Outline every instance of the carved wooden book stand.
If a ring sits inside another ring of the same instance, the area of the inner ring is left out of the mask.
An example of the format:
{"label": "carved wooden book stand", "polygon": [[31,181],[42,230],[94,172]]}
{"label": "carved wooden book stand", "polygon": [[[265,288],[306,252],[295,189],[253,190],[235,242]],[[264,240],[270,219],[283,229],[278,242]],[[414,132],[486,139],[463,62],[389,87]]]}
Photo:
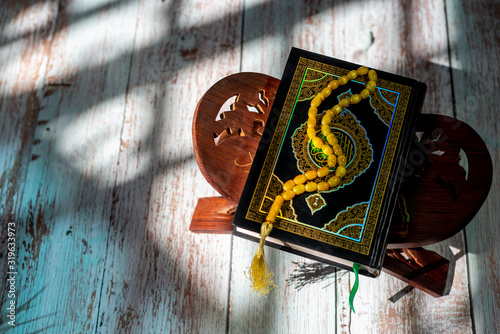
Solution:
{"label": "carved wooden book stand", "polygon": [[[417,122],[415,141],[408,156],[400,196],[405,202],[404,214],[396,209],[392,219],[387,250],[383,266],[384,271],[436,297],[444,295],[448,273],[449,261],[434,252],[425,250],[421,247],[447,239],[463,229],[473,218],[485,200],[492,182],[492,162],[488,151],[480,136],[468,125],[454,118],[430,114],[422,114]],[[239,73],[224,78],[211,87],[201,99],[196,109],[193,122],[193,139],[195,156],[204,177],[223,197],[201,198],[195,210],[190,228],[191,232],[206,233],[231,233],[233,215],[237,206],[279,84],[278,79],[260,73]],[[458,163],[461,158],[460,149],[464,152],[469,163],[468,173]]]}

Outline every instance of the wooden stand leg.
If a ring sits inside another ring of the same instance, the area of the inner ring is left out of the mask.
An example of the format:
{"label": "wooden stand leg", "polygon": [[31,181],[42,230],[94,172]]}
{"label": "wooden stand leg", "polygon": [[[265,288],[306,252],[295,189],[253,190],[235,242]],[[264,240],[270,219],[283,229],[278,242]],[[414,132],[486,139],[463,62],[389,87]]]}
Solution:
{"label": "wooden stand leg", "polygon": [[445,291],[449,267],[449,261],[433,251],[429,251],[422,248],[409,248],[407,249],[388,249],[385,256],[382,270],[387,273],[435,297],[443,296]]}
{"label": "wooden stand leg", "polygon": [[227,200],[223,197],[208,197],[204,198],[200,198],[197,204],[190,226],[190,231],[197,233],[230,234],[231,234],[233,229],[232,222],[236,208],[235,204]]}

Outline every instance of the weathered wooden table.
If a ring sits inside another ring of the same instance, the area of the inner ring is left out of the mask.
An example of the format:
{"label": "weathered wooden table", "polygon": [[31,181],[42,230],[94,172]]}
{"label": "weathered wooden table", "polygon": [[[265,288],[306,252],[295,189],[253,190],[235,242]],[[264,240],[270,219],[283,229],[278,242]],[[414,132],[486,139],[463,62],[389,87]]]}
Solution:
{"label": "weathered wooden table", "polygon": [[498,220],[500,186],[496,175],[487,201],[464,232],[432,248],[451,260],[449,295],[436,299],[384,274],[376,280],[362,278],[355,302],[357,313],[352,315],[347,302],[352,275],[319,267],[317,276],[301,286],[300,269],[315,266],[314,262],[271,249],[267,253],[282,287],[277,298],[252,295],[243,273],[250,260],[255,244],[227,235],[196,235],[187,230],[198,198],[217,195],[200,174],[194,158],[191,139],[191,122],[198,99],[214,82],[234,72],[253,71],[280,77],[291,45],[418,79],[429,84],[424,111],[452,116],[470,124],[484,139],[493,158],[494,174],[499,174],[499,122],[499,5],[477,1],[411,2],[402,1],[314,2],[266,1],[131,1],[57,0],[51,1],[11,1],[1,5],[0,16],[0,273],[3,283],[0,329],[15,333],[110,333],[119,332],[142,333],[246,333],[333,333],[337,332],[370,333],[500,332],[499,258],[500,254]]}

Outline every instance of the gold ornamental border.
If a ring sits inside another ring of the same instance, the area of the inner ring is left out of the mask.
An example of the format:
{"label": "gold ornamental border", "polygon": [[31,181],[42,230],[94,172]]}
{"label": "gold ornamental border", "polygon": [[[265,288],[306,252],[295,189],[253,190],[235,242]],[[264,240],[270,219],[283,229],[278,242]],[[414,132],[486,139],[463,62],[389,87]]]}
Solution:
{"label": "gold ornamental border", "polygon": [[[332,233],[323,229],[311,226],[300,222],[287,220],[277,217],[273,227],[308,238],[365,255],[369,254],[389,177],[407,108],[412,87],[380,79],[377,86],[398,92],[400,96],[392,122],[386,147],[378,173],[372,199],[368,211],[361,240],[357,241]],[[273,136],[253,194],[245,218],[260,224],[264,221],[267,213],[261,209],[275,166],[278,156],[300,92],[305,73],[308,68],[337,76],[347,75],[349,70],[301,57],[298,62]]]}

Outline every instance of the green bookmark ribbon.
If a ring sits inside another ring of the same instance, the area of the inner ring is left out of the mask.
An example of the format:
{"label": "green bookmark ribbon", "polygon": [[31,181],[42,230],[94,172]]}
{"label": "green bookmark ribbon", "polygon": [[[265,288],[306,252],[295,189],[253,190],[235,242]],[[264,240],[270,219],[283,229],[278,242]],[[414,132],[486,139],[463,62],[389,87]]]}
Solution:
{"label": "green bookmark ribbon", "polygon": [[355,281],[350,293],[349,299],[350,307],[354,314],[355,312],[353,305],[354,298],[357,292],[359,284],[359,273],[360,265],[356,263],[353,264],[353,269],[355,276]]}

